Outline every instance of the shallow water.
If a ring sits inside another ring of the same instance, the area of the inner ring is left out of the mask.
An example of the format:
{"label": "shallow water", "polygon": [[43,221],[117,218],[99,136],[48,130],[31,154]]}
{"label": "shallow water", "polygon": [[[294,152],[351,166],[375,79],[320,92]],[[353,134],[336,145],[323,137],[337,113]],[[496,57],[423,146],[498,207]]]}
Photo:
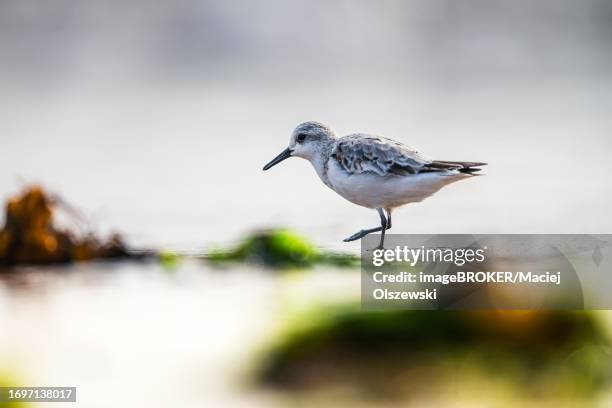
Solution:
{"label": "shallow water", "polygon": [[[369,391],[339,388],[303,393],[288,392],[256,386],[252,379],[263,351],[276,340],[297,313],[319,306],[359,301],[360,275],[356,271],[318,268],[312,271],[278,274],[271,271],[237,266],[216,270],[201,261],[186,260],[170,271],[155,262],[96,262],[65,267],[25,268],[0,276],[0,319],[3,323],[0,333],[0,373],[10,375],[24,385],[76,386],[78,406],[95,407],[122,406],[166,407],[170,405],[185,407],[208,406],[292,406],[299,402],[306,406],[332,406],[340,401],[367,407],[386,400],[362,400]],[[503,406],[515,406],[517,402],[524,406],[563,406],[569,401],[525,400],[516,384],[482,378],[478,380],[457,376],[454,383],[437,385],[440,393],[424,395],[412,403],[416,406],[437,402],[446,406],[457,405],[462,401],[469,406],[493,399]],[[427,374],[429,368],[416,361],[407,371]],[[604,405],[612,395],[604,393],[596,399]],[[471,373],[471,367],[461,366],[461,376]],[[595,401],[588,399],[583,402],[589,406]],[[457,375],[451,368],[449,376]]]}
{"label": "shallow water", "polygon": [[76,386],[79,406],[96,407],[121,406],[196,406],[209,405],[266,406],[278,399],[247,385],[259,351],[274,335],[290,310],[324,301],[353,299],[359,296],[359,274],[343,271],[319,270],[306,274],[296,273],[280,276],[269,271],[238,268],[216,271],[199,261],[185,261],[176,270],[166,270],[156,263],[93,263],[61,268],[25,268],[0,279],[0,321],[4,322],[0,336],[0,367],[29,385]]}

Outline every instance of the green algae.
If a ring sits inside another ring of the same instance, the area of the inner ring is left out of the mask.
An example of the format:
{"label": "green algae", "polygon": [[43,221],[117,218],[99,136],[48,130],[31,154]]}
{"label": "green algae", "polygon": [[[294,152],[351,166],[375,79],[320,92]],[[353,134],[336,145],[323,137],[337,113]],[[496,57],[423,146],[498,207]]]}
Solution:
{"label": "green algae", "polygon": [[[2,371],[2,369],[0,366],[0,387],[21,387],[26,386],[21,382],[17,378],[6,371]],[[28,408],[32,404],[24,402],[0,402],[0,407],[5,408]]]}
{"label": "green algae", "polygon": [[306,239],[287,229],[275,229],[255,233],[246,238],[234,248],[228,250],[216,249],[205,256],[208,261],[218,264],[230,262],[242,262],[258,264],[275,269],[300,268],[308,268],[320,264],[324,264],[342,267],[349,267],[358,265],[359,258],[352,255],[335,253],[317,248]]}
{"label": "green algae", "polygon": [[178,253],[171,251],[163,250],[165,251],[160,251],[157,255],[158,259],[160,263],[166,270],[171,271],[175,269],[180,265],[182,258]]}
{"label": "green algae", "polygon": [[448,389],[448,384],[455,386],[470,382],[466,379],[477,372],[482,385],[491,380],[503,382],[510,393],[529,398],[591,398],[609,390],[612,383],[612,362],[609,339],[596,313],[557,311],[362,311],[357,304],[332,307],[318,307],[294,317],[286,328],[262,354],[255,375],[258,382],[279,388],[297,391],[315,391],[337,384],[353,386],[360,393],[397,398],[411,398],[420,390]]}

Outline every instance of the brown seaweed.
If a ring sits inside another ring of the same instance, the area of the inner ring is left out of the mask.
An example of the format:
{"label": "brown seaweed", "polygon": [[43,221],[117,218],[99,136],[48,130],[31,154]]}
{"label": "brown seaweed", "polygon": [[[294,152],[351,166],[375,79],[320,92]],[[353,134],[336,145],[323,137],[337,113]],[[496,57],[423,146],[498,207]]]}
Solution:
{"label": "brown seaweed", "polygon": [[62,204],[61,200],[46,192],[41,186],[29,186],[20,194],[8,200],[5,211],[5,224],[0,233],[0,265],[45,264],[63,263],[95,259],[128,257],[129,253],[121,237],[116,234],[106,239],[102,239],[91,232],[83,236],[75,232],[57,227],[54,221],[54,213],[57,206]]}

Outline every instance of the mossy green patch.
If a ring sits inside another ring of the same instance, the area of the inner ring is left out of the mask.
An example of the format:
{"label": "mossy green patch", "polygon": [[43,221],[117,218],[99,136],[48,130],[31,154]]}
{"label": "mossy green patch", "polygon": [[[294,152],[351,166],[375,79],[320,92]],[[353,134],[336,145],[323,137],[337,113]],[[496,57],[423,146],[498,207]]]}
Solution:
{"label": "mossy green patch", "polygon": [[[0,368],[0,387],[21,387],[25,386],[24,384],[13,376],[8,373],[4,371]],[[23,402],[0,402],[0,408],[26,408],[31,406],[31,404]]]}
{"label": "mossy green patch", "polygon": [[[260,382],[291,389],[319,389],[335,384],[350,384],[356,389],[383,395],[409,394],[416,389],[430,387],[434,384],[463,382],[463,373],[477,372],[485,378],[502,379],[522,395],[532,397],[577,397],[594,396],[612,385],[612,358],[608,352],[610,343],[599,320],[589,312],[540,311],[469,312],[465,311],[362,311],[357,304],[342,307],[318,309],[295,317],[295,322],[264,354],[257,376]],[[392,385],[388,378],[395,378]]]}
{"label": "mossy green patch", "polygon": [[353,266],[358,264],[358,258],[352,255],[335,253],[322,250],[315,247],[306,239],[287,229],[276,229],[256,233],[246,238],[235,248],[227,250],[212,250],[205,258],[214,263],[233,262],[244,262],[260,264],[269,267],[282,269],[287,268],[304,268],[311,267],[317,264],[328,264],[338,266]]}
{"label": "mossy green patch", "polygon": [[169,251],[160,251],[158,254],[158,259],[162,266],[167,270],[173,270],[178,267],[181,261],[181,256],[175,252]]}

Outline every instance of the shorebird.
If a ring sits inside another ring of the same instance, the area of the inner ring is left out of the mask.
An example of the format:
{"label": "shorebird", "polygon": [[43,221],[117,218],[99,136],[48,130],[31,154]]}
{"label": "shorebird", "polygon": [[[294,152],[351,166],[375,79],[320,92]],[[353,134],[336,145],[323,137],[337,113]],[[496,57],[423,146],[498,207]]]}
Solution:
{"label": "shorebird", "polygon": [[360,133],[337,137],[329,127],[317,122],[311,121],[298,125],[291,135],[288,147],[262,168],[265,171],[291,157],[300,157],[309,161],[324,184],[352,203],[371,209],[376,209],[380,217],[380,226],[361,230],[345,239],[344,242],[355,241],[371,233],[382,232],[378,248],[383,249],[386,230],[391,229],[391,214],[394,209],[407,204],[421,201],[431,196],[445,186],[460,180],[472,177],[487,163],[438,160],[430,160],[414,149],[391,139]]}

